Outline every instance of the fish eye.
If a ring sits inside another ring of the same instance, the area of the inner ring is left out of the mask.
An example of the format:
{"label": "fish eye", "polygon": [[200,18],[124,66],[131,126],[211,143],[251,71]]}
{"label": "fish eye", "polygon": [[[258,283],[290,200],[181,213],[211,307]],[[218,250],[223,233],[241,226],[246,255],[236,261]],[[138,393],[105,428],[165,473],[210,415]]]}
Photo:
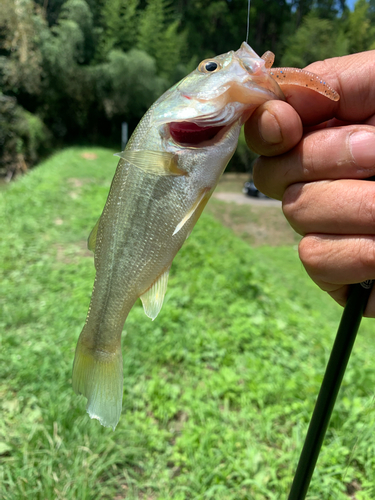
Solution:
{"label": "fish eye", "polygon": [[204,73],[208,73],[218,71],[216,70],[220,69],[220,66],[218,62],[214,60],[203,60],[198,67],[198,70]]}
{"label": "fish eye", "polygon": [[212,72],[216,70],[218,66],[216,62],[212,61],[205,63],[205,70],[209,72]]}

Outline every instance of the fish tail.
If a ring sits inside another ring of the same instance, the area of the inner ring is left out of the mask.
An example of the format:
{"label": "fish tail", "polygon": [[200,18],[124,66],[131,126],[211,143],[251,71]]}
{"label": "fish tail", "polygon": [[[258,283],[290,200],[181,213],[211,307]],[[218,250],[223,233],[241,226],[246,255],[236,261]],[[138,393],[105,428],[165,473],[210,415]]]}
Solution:
{"label": "fish tail", "polygon": [[76,350],[73,368],[72,381],[74,391],[78,394],[82,394],[88,399],[86,409],[88,414],[92,418],[98,419],[103,426],[110,427],[114,430],[119,420],[122,409],[123,383],[123,367],[121,347],[121,342],[116,352],[107,352],[99,351],[87,348],[79,338]]}

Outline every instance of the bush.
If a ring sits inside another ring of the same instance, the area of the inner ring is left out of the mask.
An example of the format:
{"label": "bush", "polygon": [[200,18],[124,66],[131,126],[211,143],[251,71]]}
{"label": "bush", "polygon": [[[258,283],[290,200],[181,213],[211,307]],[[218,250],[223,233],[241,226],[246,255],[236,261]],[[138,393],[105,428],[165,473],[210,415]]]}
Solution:
{"label": "bush", "polygon": [[5,176],[9,180],[18,173],[24,172],[31,166],[38,162],[41,157],[49,151],[51,144],[51,135],[41,119],[37,116],[27,111],[17,104],[17,100],[13,97],[5,96],[0,93],[0,173]]}

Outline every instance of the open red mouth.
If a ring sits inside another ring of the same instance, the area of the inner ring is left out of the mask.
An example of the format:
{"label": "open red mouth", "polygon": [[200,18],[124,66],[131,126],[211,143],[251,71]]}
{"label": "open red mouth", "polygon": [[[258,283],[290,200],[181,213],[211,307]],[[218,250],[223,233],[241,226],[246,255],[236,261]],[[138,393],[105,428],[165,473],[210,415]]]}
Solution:
{"label": "open red mouth", "polygon": [[200,127],[194,123],[186,122],[171,122],[169,126],[170,133],[174,141],[179,144],[193,145],[197,145],[205,141],[211,140],[224,128],[223,126],[205,127]]}

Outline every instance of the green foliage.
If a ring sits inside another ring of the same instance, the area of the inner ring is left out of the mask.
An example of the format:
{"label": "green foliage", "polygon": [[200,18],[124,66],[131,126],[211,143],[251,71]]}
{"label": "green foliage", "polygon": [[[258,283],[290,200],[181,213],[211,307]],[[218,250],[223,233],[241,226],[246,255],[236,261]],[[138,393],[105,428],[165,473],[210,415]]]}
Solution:
{"label": "green foliage", "polygon": [[187,28],[188,38],[187,42],[193,53],[201,54],[201,58],[211,57],[217,53],[224,52],[234,47],[230,47],[232,36],[229,40],[222,36],[224,32],[229,36],[229,24],[231,17],[229,12],[230,6],[227,1],[219,0],[212,1],[207,4],[198,0],[185,3],[184,7],[180,14],[184,26]]}
{"label": "green foliage", "polygon": [[254,44],[254,48],[260,55],[269,50],[274,51],[279,58],[281,55],[281,49],[284,43],[282,39],[284,31],[284,26],[291,20],[291,10],[290,3],[284,0],[280,1],[269,1],[265,3],[263,0],[255,0],[253,5],[255,5],[255,12],[252,13],[250,19],[250,27],[252,35],[250,39],[250,44]]}
{"label": "green foliage", "polygon": [[185,42],[185,34],[178,32],[179,23],[170,4],[164,0],[151,0],[141,8],[137,0],[112,0],[94,5],[92,0],[80,0],[52,1],[50,6],[44,2],[51,27],[44,20],[45,11],[30,0],[11,1],[0,0],[4,5],[4,9],[0,9],[0,31],[3,32],[5,55],[0,56],[0,87],[4,93],[15,96],[26,109],[38,115],[48,127],[57,140],[97,140],[103,137],[118,138],[120,122],[127,120],[132,130],[155,99],[178,79],[186,74],[187,70],[181,56]]}
{"label": "green foliage", "polygon": [[334,1],[329,0],[325,2],[319,2],[308,15],[304,17],[301,26],[287,39],[284,53],[282,59],[282,65],[287,66],[302,67],[317,60],[368,50],[375,48],[375,16],[371,0],[357,0],[353,11],[345,10],[341,18],[337,18],[337,12]]}
{"label": "green foliage", "polygon": [[87,4],[84,0],[69,0],[63,7],[57,24],[44,34],[41,44],[41,49],[43,56],[43,66],[45,77],[43,85],[43,97],[44,105],[42,109],[43,117],[55,136],[60,138],[79,137],[91,121],[95,123],[92,114],[97,112],[93,107],[96,102],[95,87],[96,83],[90,68],[86,63],[93,57],[93,46],[92,17]]}
{"label": "green foliage", "polygon": [[102,10],[102,16],[103,28],[100,40],[100,46],[98,58],[105,58],[110,51],[114,49],[119,49],[125,52],[135,47],[137,38],[138,28],[138,15],[137,8],[140,0],[109,0],[104,3]]}
{"label": "green foliage", "polygon": [[332,20],[319,18],[314,14],[309,14],[304,19],[300,27],[294,34],[289,37],[284,54],[281,61],[282,66],[300,67],[301,68],[317,60],[322,60],[329,57],[345,55],[348,51],[348,43],[346,38],[342,29],[336,20]]}
{"label": "green foliage", "polygon": [[345,6],[345,0],[338,1],[336,0],[315,0],[312,4],[312,12],[317,16],[323,19],[329,19],[333,20],[338,16],[339,10],[343,10]]}
{"label": "green foliage", "polygon": [[[242,0],[181,1],[177,0],[34,0],[0,0],[0,90],[6,96],[15,97],[19,106],[41,119],[51,132],[56,144],[66,141],[118,142],[120,123],[127,120],[131,132],[150,104],[166,89],[193,69],[201,59],[238,48],[245,37],[247,17],[247,3]],[[358,0],[353,13],[347,9],[344,0],[253,0],[250,13],[250,31],[249,42],[259,54],[269,49],[276,52],[276,65],[280,65],[282,52],[282,64],[301,67],[315,60],[375,47],[375,15],[374,0]],[[249,168],[249,157],[241,144],[233,165]],[[24,159],[34,156],[22,149]],[[15,142],[25,145],[25,141],[19,137]],[[15,147],[9,146],[6,151],[17,151]],[[14,155],[14,164],[20,161]]]}
{"label": "green foliage", "polygon": [[20,148],[25,153],[25,161],[29,164],[33,165],[38,161],[40,157],[48,151],[50,147],[51,136],[48,130],[40,118],[36,115],[20,108],[19,112],[20,122],[19,129],[20,135],[24,142],[23,143]]}
{"label": "green foliage", "polygon": [[1,0],[0,5],[0,32],[2,35],[2,46],[3,54],[0,58],[0,63],[1,85],[2,90],[12,92],[13,94],[25,92],[31,94],[39,93],[41,86],[41,69],[42,59],[38,44],[40,35],[45,28],[42,18],[34,12],[34,5],[32,0],[24,0],[17,2],[14,0]]}
{"label": "green foliage", "polygon": [[51,30],[43,41],[42,48],[46,66],[55,78],[59,77],[65,79],[65,73],[70,72],[70,77],[75,69],[76,65],[83,60],[83,56],[84,35],[78,24],[73,20],[64,18],[55,26]]}
{"label": "green foliage", "polygon": [[148,0],[147,6],[139,20],[139,26],[137,47],[151,55],[155,58],[158,69],[161,75],[170,78],[174,73],[176,67],[181,61],[181,54],[183,46],[186,42],[184,34],[178,34],[179,21],[175,20],[171,22],[173,18],[171,10],[170,2],[163,0]]}
{"label": "green foliage", "polygon": [[357,0],[353,12],[350,12],[347,22],[347,35],[349,42],[349,48],[350,52],[358,52],[375,49],[375,24],[374,26],[375,17],[371,7],[371,3],[367,0]]}
{"label": "green foliage", "polygon": [[51,144],[51,136],[47,129],[39,117],[28,112],[16,103],[15,99],[0,94],[0,166],[2,173],[10,178],[15,174],[25,172],[28,166],[33,165],[44,155],[49,151]]}
{"label": "green foliage", "polygon": [[[95,32],[93,24],[93,16],[87,2],[83,0],[68,0],[63,4],[59,18],[59,27],[63,27],[64,23],[64,20],[73,21],[79,28],[79,34],[74,41],[76,44],[77,56],[76,56],[79,63],[85,63],[90,62],[94,54],[95,48]],[[57,29],[57,35],[60,33]],[[74,30],[75,33],[78,30]]]}
{"label": "green foliage", "polygon": [[[174,261],[164,307],[154,323],[145,316],[139,302],[135,305],[126,323],[123,342],[125,388],[123,414],[115,433],[88,419],[84,403],[71,390],[71,371],[75,344],[85,319],[94,276],[93,256],[86,249],[86,239],[102,209],[116,164],[110,150],[73,148],[53,156],[39,168],[11,185],[0,197],[2,236],[0,243],[2,286],[0,290],[0,408],[0,498],[8,500],[27,498],[77,500],[125,498],[245,500],[276,500],[286,497],[341,311],[304,276],[295,248],[251,248],[205,214]],[[372,397],[375,381],[373,334],[369,322],[358,338],[308,497],[312,498],[347,500],[349,488],[361,500],[374,498],[374,450],[375,413]]]}
{"label": "green foliage", "polygon": [[105,60],[111,50],[116,49],[126,52],[136,48],[146,53],[155,60],[158,74],[169,81],[170,86],[175,81],[176,69],[182,63],[181,56],[186,40],[185,33],[178,33],[179,25],[170,3],[165,0],[149,0],[144,9],[139,9],[139,0],[109,0],[103,7],[102,14],[104,28],[101,37],[99,59]]}
{"label": "green foliage", "polygon": [[106,63],[99,65],[95,68],[95,79],[97,83],[98,95],[101,102],[103,102],[106,114],[109,119],[118,116],[125,116],[129,118],[136,118],[146,112],[151,105],[161,94],[167,87],[166,82],[157,75],[156,65],[155,61],[151,56],[144,52],[136,49],[133,49],[127,53],[117,50],[110,52]]}

